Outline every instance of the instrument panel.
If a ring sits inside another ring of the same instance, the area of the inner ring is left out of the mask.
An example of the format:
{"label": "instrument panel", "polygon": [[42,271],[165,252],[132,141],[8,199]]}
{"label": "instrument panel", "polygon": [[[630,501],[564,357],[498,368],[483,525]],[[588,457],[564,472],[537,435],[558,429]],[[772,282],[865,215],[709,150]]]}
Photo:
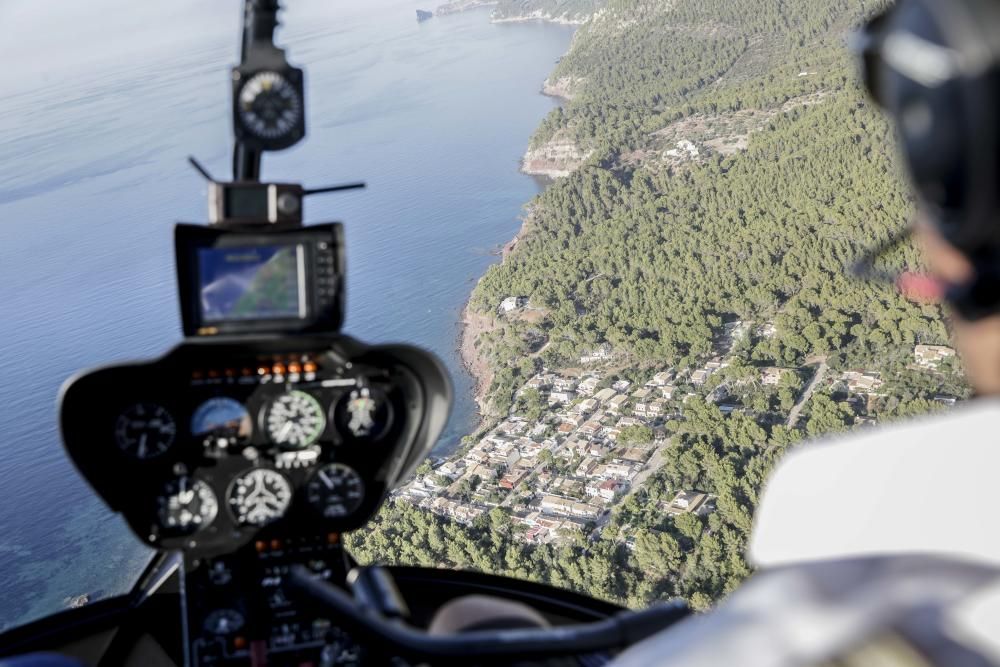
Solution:
{"label": "instrument panel", "polygon": [[440,363],[431,355],[407,346],[368,347],[348,337],[329,338],[187,341],[156,361],[98,369],[69,380],[61,395],[61,426],[66,447],[75,464],[105,501],[124,516],[135,533],[151,546],[208,556],[231,552],[255,540],[288,535],[321,535],[361,527],[377,510],[388,491],[423,459],[445,423],[450,402],[450,384]]}

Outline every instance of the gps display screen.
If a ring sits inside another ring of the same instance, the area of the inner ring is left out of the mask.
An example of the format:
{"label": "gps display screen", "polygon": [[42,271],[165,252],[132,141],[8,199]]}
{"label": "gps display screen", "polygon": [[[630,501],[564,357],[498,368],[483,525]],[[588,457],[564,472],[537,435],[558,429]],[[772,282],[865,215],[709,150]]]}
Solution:
{"label": "gps display screen", "polygon": [[198,248],[198,289],[202,318],[205,323],[219,322],[276,319],[305,319],[306,308],[304,248],[301,244],[289,245],[217,248]]}

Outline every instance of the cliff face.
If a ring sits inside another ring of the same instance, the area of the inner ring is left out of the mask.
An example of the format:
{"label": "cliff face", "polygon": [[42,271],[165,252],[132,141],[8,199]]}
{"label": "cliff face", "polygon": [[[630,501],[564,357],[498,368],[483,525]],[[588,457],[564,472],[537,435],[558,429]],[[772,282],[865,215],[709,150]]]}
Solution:
{"label": "cliff face", "polygon": [[485,347],[480,345],[479,338],[484,334],[492,330],[496,324],[494,318],[489,315],[476,312],[468,303],[463,314],[463,324],[459,350],[464,365],[476,382],[475,397],[481,416],[490,417],[492,413],[492,407],[486,399],[487,393],[493,381],[494,375],[494,369],[487,356]]}
{"label": "cliff face", "polygon": [[549,96],[560,98],[566,100],[572,100],[574,95],[574,89],[582,83],[582,79],[569,76],[565,76],[552,79],[551,77],[546,79],[542,87],[542,93]]}
{"label": "cliff face", "polygon": [[570,25],[579,25],[584,23],[604,4],[604,0],[454,0],[438,7],[435,13],[440,16],[483,7],[494,7],[491,17],[492,22],[512,22],[540,20]]}
{"label": "cliff face", "polygon": [[605,4],[605,0],[499,0],[497,6],[492,15],[493,20],[497,22],[508,21],[542,20],[559,23],[574,25],[584,24],[588,19]]}
{"label": "cliff face", "polygon": [[584,163],[590,156],[592,152],[579,147],[576,142],[561,130],[548,140],[527,150],[522,160],[522,171],[527,174],[545,176],[552,178],[558,178],[567,176]]}
{"label": "cliff face", "polygon": [[498,0],[454,0],[438,7],[435,11],[436,15],[441,16],[483,7],[493,7],[498,4]]}

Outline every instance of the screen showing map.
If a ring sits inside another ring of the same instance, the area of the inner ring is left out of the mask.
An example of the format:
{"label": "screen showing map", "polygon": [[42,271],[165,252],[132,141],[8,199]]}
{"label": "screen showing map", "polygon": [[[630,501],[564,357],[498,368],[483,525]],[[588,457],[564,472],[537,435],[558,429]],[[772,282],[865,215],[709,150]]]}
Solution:
{"label": "screen showing map", "polygon": [[285,245],[225,248],[203,248],[198,251],[199,277],[199,294],[203,322],[273,319],[304,318],[306,314],[303,281],[304,257],[302,245]]}

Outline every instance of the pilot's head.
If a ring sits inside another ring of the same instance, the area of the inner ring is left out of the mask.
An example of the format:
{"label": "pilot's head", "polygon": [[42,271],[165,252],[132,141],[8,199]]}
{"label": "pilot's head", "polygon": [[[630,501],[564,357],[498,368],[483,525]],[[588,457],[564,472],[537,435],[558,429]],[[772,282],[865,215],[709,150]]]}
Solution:
{"label": "pilot's head", "polygon": [[893,8],[872,20],[859,37],[865,82],[872,96],[894,120],[919,204],[921,221],[914,227],[927,263],[927,277],[907,276],[901,287],[928,297],[939,297],[947,303],[952,316],[954,337],[974,388],[981,394],[1000,394],[1000,0],[900,0]]}

